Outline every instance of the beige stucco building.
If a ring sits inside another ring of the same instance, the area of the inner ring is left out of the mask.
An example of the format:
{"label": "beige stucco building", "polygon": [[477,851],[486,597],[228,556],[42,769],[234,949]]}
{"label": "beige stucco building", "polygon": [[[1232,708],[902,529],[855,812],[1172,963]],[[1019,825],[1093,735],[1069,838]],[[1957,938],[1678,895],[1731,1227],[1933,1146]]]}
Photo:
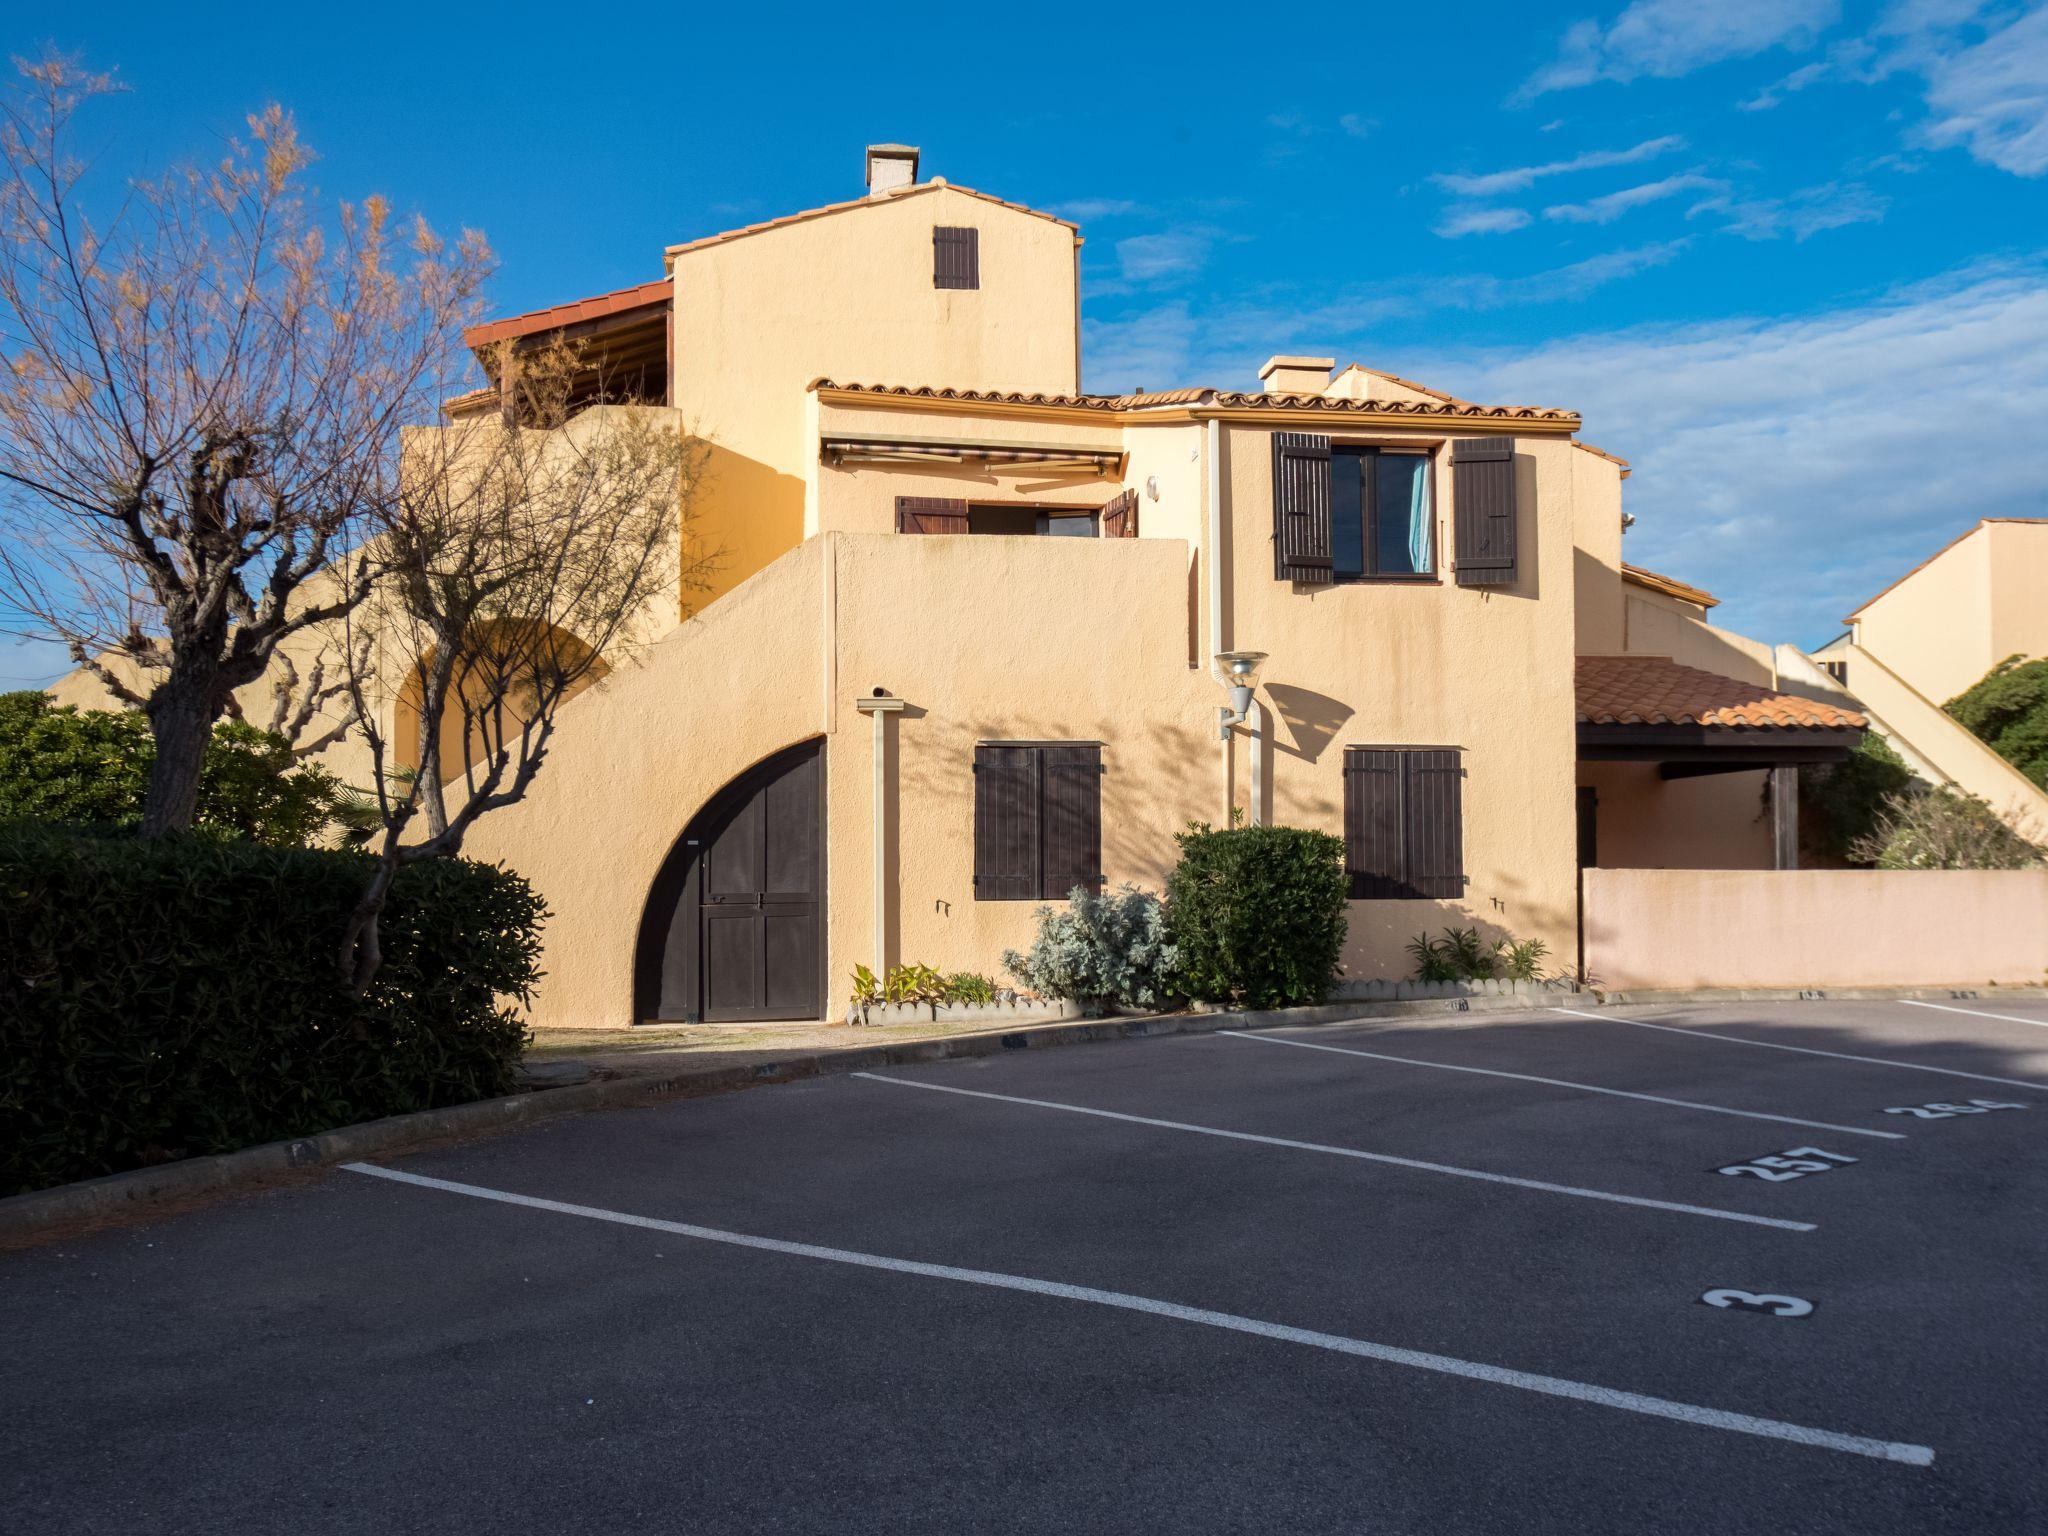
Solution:
{"label": "beige stucco building", "polygon": [[[1854,711],[1779,693],[1768,649],[1706,624],[1707,594],[1623,564],[1622,461],[1584,443],[1568,408],[1473,403],[1365,366],[1291,355],[1266,362],[1258,392],[1193,387],[1114,397],[1080,392],[1076,227],[1005,200],[921,177],[914,149],[874,146],[866,196],[670,248],[661,278],[480,327],[468,338],[488,360],[561,336],[592,349],[592,400],[669,413],[712,451],[694,528],[726,554],[713,589],[687,596],[651,647],[564,707],[547,766],[525,801],[480,820],[467,850],[523,871],[552,906],[538,1018],[558,1026],[839,1016],[852,967],[915,961],[1002,977],[1001,952],[1028,942],[1035,907],[1080,886],[1163,885],[1183,827],[1235,817],[1321,828],[1345,838],[1352,885],[1346,979],[1405,977],[1408,939],[1452,924],[1545,941],[1557,964],[1575,963],[1582,863],[1762,867],[1789,860],[1787,800],[1764,812],[1764,778],[1845,754],[1863,726]],[[453,418],[501,408],[501,379],[448,405]],[[1249,708],[1233,708],[1234,668],[1252,676]]]}

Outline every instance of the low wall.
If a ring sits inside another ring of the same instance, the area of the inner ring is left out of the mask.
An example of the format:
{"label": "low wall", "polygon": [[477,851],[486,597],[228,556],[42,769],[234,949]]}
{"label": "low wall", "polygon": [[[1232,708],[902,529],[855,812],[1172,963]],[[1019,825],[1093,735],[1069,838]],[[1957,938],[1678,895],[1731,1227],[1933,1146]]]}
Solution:
{"label": "low wall", "polygon": [[1945,984],[2041,984],[2048,969],[2048,871],[1763,871],[1596,869],[1584,871],[1586,964],[1590,986],[1604,990],[1635,988],[1899,986]]}

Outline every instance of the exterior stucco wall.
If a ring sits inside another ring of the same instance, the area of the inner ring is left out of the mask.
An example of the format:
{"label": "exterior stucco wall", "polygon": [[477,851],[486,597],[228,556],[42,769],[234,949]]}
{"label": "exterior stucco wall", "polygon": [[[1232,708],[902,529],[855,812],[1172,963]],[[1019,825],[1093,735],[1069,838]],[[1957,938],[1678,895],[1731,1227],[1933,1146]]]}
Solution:
{"label": "exterior stucco wall", "polygon": [[2008,521],[1988,523],[1983,531],[1989,540],[1990,600],[1990,647],[1984,671],[2012,655],[2048,657],[2048,520],[2029,522]]}
{"label": "exterior stucco wall", "polygon": [[1579,764],[1577,783],[1597,791],[1597,864],[1609,868],[1687,869],[1772,869],[1774,859],[1772,831],[1762,798],[1768,771],[1732,773],[1671,780],[1660,779],[1656,763],[1588,762]]}
{"label": "exterior stucco wall", "polygon": [[1624,598],[1625,653],[1666,656],[1681,664],[1761,686],[1773,686],[1776,680],[1773,647],[1706,622],[1697,606],[1669,596],[1630,586]]}
{"label": "exterior stucco wall", "polygon": [[1621,568],[1623,559],[1622,483],[1620,466],[1601,456],[1574,448],[1569,461],[1573,505],[1572,534],[1576,546],[1573,567],[1576,649],[1580,654],[1617,654],[1626,649],[1624,603],[1626,592]]}
{"label": "exterior stucco wall", "polygon": [[2048,966],[2048,871],[1670,871],[1595,869],[1585,873],[1586,953],[1590,981],[1602,988],[1790,987],[2038,984]]}

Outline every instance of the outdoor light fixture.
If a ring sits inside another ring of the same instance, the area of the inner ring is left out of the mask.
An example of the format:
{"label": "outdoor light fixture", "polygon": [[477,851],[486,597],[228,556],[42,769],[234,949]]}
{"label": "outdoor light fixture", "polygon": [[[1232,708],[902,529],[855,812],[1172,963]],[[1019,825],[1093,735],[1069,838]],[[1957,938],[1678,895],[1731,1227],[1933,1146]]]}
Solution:
{"label": "outdoor light fixture", "polygon": [[1219,734],[1227,739],[1233,727],[1247,722],[1254,707],[1253,701],[1259,667],[1267,657],[1267,653],[1251,651],[1233,651],[1216,654],[1215,660],[1224,678],[1231,700],[1230,706],[1219,709]]}

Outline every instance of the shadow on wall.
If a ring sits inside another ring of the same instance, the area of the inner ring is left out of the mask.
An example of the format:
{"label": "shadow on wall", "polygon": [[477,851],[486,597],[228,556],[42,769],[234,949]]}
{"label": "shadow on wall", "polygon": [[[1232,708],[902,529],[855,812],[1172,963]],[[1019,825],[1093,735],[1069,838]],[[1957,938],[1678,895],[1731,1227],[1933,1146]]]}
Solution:
{"label": "shadow on wall", "polygon": [[705,548],[722,550],[722,563],[711,576],[708,590],[683,595],[691,611],[699,611],[799,544],[804,538],[804,482],[715,443],[710,443],[696,503],[696,534]]}
{"label": "shadow on wall", "polygon": [[1282,683],[1267,683],[1264,689],[1292,738],[1292,745],[1275,733],[1274,744],[1278,749],[1311,763],[1317,762],[1331,742],[1356,712],[1335,698],[1308,689]]}

